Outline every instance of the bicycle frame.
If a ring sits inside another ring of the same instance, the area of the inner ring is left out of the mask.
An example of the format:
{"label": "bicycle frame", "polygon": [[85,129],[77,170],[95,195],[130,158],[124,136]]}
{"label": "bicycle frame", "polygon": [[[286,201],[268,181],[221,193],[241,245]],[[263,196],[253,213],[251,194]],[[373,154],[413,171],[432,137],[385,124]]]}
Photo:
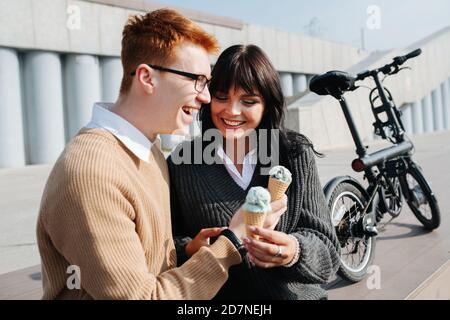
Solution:
{"label": "bicycle frame", "polygon": [[[339,102],[354,142],[356,149],[357,158],[352,162],[352,169],[357,172],[364,172],[369,184],[366,190],[370,200],[367,206],[366,210],[372,207],[370,211],[374,213],[374,209],[378,207],[379,199],[376,195],[381,193],[381,188],[379,188],[380,180],[386,172],[385,166],[390,160],[401,157],[410,158],[410,151],[414,148],[412,143],[405,140],[405,133],[403,129],[403,125],[395,109],[396,107],[392,100],[389,100],[386,94],[378,75],[379,70],[374,70],[369,74],[375,81],[377,91],[382,103],[381,107],[373,107],[374,115],[378,122],[377,114],[385,112],[388,118],[384,125],[394,127],[394,137],[398,143],[370,154],[367,151],[368,147],[364,146],[352,115],[346,100],[342,94],[335,97]],[[373,169],[378,166],[380,172],[377,174]],[[410,161],[406,159],[405,167],[409,166]]]}
{"label": "bicycle frame", "polygon": [[377,90],[382,102],[382,106],[374,108],[374,116],[379,113],[386,112],[388,119],[384,124],[393,126],[396,130],[396,133],[394,137],[398,142],[392,146],[373,153],[371,154],[367,153],[367,147],[363,145],[361,138],[357,129],[346,100],[343,95],[336,97],[340,104],[353,139],[358,157],[352,163],[352,167],[354,171],[359,172],[364,171],[369,181],[373,180],[373,175],[372,168],[380,164],[385,161],[407,154],[413,149],[412,143],[408,141],[405,141],[404,136],[403,124],[395,111],[395,104],[387,98],[385,91],[378,76],[379,70],[373,70],[370,75],[375,81]]}

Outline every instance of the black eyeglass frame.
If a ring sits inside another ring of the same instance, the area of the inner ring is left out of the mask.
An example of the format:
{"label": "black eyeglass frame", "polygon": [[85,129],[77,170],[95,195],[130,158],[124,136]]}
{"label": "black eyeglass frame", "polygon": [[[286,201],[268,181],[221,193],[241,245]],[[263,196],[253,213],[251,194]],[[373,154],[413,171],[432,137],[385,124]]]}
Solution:
{"label": "black eyeglass frame", "polygon": [[[178,70],[168,68],[156,65],[148,64],[146,65],[156,70],[167,72],[187,77],[193,80],[195,80],[194,88],[197,92],[201,93],[204,89],[211,81],[211,79],[207,79],[207,77],[204,75],[200,74],[196,74]],[[206,79],[201,82],[200,81],[201,87],[202,86],[200,91],[197,87],[197,84],[199,79]],[[135,76],[136,74],[136,70],[135,70],[131,72],[130,76]]]}

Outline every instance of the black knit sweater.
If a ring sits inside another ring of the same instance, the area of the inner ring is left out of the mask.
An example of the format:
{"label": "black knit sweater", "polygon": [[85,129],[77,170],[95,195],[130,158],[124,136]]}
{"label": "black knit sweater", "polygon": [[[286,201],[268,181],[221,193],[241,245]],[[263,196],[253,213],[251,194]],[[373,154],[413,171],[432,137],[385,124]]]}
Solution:
{"label": "black knit sweater", "polygon": [[[288,191],[288,211],[282,216],[276,229],[295,236],[300,244],[300,258],[294,266],[263,269],[256,267],[249,269],[245,263],[232,267],[229,272],[229,278],[215,298],[223,299],[323,299],[327,297],[326,292],[318,285],[328,282],[336,272],[339,264],[339,245],[320,184],[312,148],[306,144],[304,137],[292,131],[288,131],[290,167],[293,179]],[[171,180],[171,197],[172,227],[177,250],[178,266],[186,260],[184,245],[203,228],[227,226],[232,216],[244,202],[248,189],[254,186],[268,187],[268,177],[260,174],[260,164],[257,165],[251,182],[246,191],[241,189],[230,176],[223,164],[175,164],[170,156],[168,162]],[[194,144],[191,142],[186,142],[188,147]]]}

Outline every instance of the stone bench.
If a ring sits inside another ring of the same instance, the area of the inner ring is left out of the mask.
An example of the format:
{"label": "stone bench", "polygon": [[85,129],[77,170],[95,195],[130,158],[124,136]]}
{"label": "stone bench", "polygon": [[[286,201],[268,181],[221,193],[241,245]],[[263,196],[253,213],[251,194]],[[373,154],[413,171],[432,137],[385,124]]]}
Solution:
{"label": "stone bench", "polygon": [[40,265],[35,266],[0,275],[0,300],[37,300],[42,298],[42,281]]}

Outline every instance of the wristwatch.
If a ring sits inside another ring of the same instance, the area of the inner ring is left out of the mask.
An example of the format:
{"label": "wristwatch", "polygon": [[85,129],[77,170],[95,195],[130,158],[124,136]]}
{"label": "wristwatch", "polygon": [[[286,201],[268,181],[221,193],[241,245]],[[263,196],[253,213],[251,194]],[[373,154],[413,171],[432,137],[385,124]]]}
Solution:
{"label": "wristwatch", "polygon": [[236,248],[240,254],[243,261],[247,253],[247,251],[244,246],[243,244],[234,233],[234,232],[227,228],[228,229],[224,229],[220,234],[221,235],[227,237],[230,241]]}

